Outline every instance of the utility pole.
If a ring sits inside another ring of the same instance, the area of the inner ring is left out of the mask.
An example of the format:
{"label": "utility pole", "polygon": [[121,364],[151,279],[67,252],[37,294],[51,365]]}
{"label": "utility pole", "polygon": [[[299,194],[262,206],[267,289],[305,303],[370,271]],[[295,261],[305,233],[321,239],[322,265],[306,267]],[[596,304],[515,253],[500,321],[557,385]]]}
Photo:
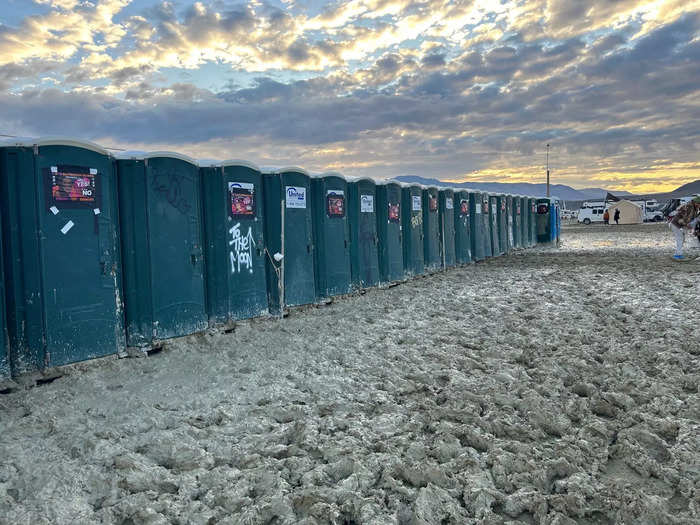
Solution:
{"label": "utility pole", "polygon": [[550,144],[546,144],[546,197],[550,197],[550,173],[548,160],[549,156],[549,152]]}

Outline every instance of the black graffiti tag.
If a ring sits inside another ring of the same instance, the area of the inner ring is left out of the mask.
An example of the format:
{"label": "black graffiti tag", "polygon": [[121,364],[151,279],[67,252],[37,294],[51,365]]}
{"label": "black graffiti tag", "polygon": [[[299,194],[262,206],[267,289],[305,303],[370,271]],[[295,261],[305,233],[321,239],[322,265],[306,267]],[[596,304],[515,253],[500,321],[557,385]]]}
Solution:
{"label": "black graffiti tag", "polygon": [[152,189],[159,194],[171,205],[182,214],[188,214],[191,209],[191,205],[183,194],[182,187],[182,182],[183,178],[174,173],[155,173],[152,182]]}

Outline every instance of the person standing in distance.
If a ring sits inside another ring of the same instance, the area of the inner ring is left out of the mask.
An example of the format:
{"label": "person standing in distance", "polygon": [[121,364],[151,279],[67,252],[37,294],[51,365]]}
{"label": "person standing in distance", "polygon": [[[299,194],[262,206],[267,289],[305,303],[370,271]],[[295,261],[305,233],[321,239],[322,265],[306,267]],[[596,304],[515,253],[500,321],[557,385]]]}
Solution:
{"label": "person standing in distance", "polygon": [[618,224],[619,226],[620,210],[618,209],[616,209],[614,215],[614,220],[617,226]]}

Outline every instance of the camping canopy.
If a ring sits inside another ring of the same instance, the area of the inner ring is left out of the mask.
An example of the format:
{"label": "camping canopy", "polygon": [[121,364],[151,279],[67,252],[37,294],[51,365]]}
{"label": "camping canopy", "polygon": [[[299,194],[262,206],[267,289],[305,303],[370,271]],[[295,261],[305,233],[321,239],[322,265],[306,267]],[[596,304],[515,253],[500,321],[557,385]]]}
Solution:
{"label": "camping canopy", "polygon": [[643,212],[641,206],[638,205],[628,200],[621,200],[608,208],[611,223],[614,222],[615,211],[619,209],[620,213],[619,224],[638,224],[643,222]]}

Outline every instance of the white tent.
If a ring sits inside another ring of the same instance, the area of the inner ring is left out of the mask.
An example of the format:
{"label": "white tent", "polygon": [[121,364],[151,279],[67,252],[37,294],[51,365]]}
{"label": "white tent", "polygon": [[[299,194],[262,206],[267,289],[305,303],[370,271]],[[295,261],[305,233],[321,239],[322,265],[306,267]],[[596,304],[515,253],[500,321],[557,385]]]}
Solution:
{"label": "white tent", "polygon": [[608,208],[609,216],[609,224],[615,224],[614,218],[616,209],[620,211],[619,224],[638,224],[643,222],[643,211],[641,206],[628,200],[622,200],[615,203]]}

